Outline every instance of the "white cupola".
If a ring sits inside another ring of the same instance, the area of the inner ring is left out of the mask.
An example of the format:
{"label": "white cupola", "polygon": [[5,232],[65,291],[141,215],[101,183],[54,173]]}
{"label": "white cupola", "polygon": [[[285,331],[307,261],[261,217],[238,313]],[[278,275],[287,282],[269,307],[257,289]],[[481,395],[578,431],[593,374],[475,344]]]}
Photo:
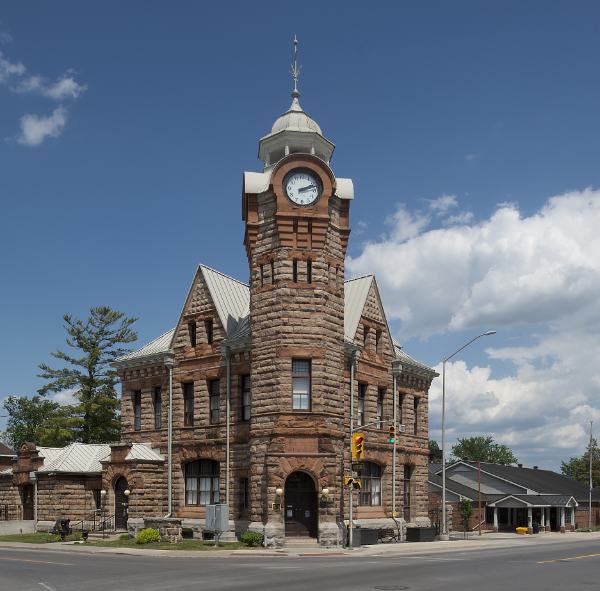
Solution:
{"label": "white cupola", "polygon": [[295,87],[292,93],[293,102],[289,109],[278,118],[273,125],[271,133],[260,140],[258,157],[262,160],[265,170],[270,168],[287,155],[299,153],[305,153],[315,155],[328,164],[335,148],[334,144],[326,139],[322,134],[320,126],[301,108],[299,101],[300,93],[297,89],[297,80],[300,69],[296,67],[296,51],[297,39],[294,40],[295,52],[293,72]]}

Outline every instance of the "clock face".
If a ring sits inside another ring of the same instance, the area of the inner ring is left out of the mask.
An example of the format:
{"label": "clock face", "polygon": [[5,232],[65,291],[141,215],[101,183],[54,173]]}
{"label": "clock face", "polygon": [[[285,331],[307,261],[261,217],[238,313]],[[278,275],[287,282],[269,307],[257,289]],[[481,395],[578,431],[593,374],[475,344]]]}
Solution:
{"label": "clock face", "polygon": [[289,172],[285,177],[283,181],[283,185],[284,193],[293,204],[300,206],[310,206],[317,202],[321,195],[322,191],[322,184],[318,175],[310,169],[302,168],[297,168]]}

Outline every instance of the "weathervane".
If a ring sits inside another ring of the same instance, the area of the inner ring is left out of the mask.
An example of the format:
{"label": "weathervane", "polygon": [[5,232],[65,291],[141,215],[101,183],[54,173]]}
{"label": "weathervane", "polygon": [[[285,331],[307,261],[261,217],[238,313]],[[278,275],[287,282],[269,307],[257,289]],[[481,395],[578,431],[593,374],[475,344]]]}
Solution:
{"label": "weathervane", "polygon": [[294,44],[295,48],[294,59],[294,63],[291,67],[294,69],[289,72],[293,74],[294,80],[294,86],[295,84],[294,92],[292,96],[299,96],[299,92],[297,90],[297,83],[299,74],[302,66],[297,67],[297,43],[298,45],[297,39],[295,34]]}

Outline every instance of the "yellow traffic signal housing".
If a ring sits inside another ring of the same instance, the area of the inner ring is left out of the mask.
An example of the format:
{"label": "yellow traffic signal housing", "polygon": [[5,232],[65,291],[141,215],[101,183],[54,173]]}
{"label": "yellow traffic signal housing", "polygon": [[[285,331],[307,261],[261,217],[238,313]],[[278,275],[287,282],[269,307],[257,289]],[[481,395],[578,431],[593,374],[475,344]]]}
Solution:
{"label": "yellow traffic signal housing", "polygon": [[352,457],[355,459],[362,459],[363,457],[364,434],[360,433],[352,433]]}
{"label": "yellow traffic signal housing", "polygon": [[390,443],[394,443],[395,442],[396,432],[396,428],[394,425],[390,425],[389,428],[389,441]]}
{"label": "yellow traffic signal housing", "polygon": [[353,477],[349,477],[345,476],[344,479],[344,485],[350,487],[351,487],[354,480]]}
{"label": "yellow traffic signal housing", "polygon": [[352,488],[355,490],[360,490],[362,487],[361,481],[354,479],[352,483]]}

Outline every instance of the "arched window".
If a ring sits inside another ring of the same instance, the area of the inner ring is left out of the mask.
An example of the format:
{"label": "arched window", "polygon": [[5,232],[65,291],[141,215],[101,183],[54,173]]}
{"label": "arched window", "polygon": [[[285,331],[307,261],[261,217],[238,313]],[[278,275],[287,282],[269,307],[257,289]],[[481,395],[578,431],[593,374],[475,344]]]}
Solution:
{"label": "arched window", "polygon": [[364,469],[360,477],[362,485],[361,491],[359,495],[359,506],[381,506],[381,474],[382,470],[380,465],[370,462],[365,462]]}
{"label": "arched window", "polygon": [[201,506],[219,503],[219,483],[220,463],[212,460],[200,459],[186,464],[184,468],[185,480],[185,504],[188,506]]}

